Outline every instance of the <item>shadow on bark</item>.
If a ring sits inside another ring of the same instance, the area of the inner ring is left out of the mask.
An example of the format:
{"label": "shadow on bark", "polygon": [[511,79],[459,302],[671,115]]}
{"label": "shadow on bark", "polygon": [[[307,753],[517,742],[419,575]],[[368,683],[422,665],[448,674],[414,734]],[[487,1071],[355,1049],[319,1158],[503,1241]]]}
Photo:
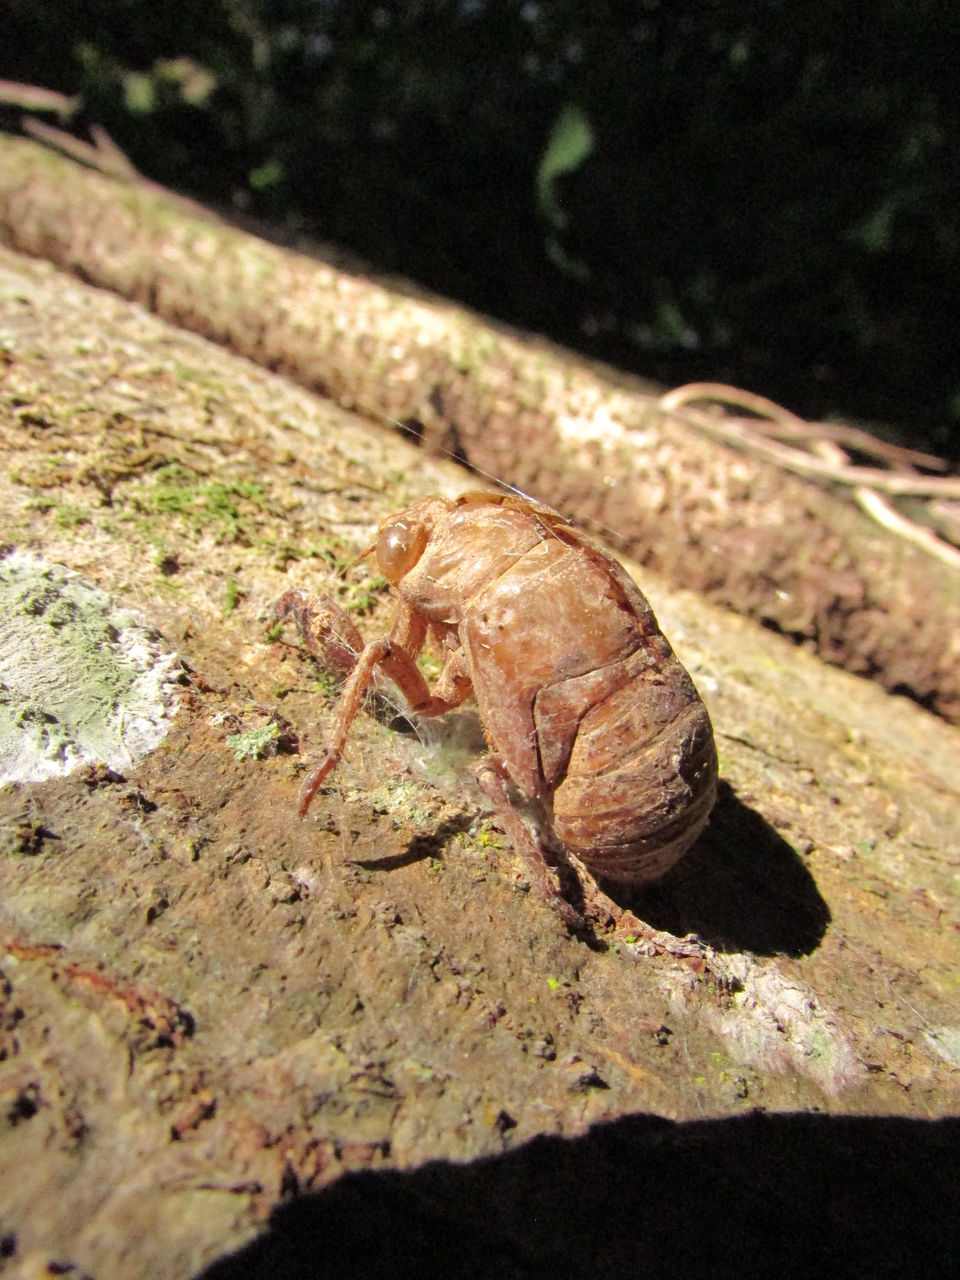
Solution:
{"label": "shadow on bark", "polygon": [[201,1280],[289,1280],[423,1276],[514,1277],[567,1276],[633,1278],[855,1275],[873,1277],[954,1274],[960,1243],[960,1121],[754,1113],[741,1118],[680,1124],[656,1117],[632,1116],[594,1129],[574,1141],[546,1135],[501,1156],[464,1165],[435,1162],[414,1170],[350,1173],[320,1193],[292,1199],[275,1210],[266,1235],[203,1271]]}
{"label": "shadow on bark", "polygon": [[367,870],[387,871],[410,865],[431,857],[442,857],[447,841],[456,835],[468,831],[476,822],[475,814],[465,813],[456,816],[444,822],[433,831],[419,833],[413,836],[404,852],[396,855],[370,859],[354,859],[355,864]]}
{"label": "shadow on bark", "polygon": [[[691,852],[659,882],[641,889],[604,882],[604,890],[619,906],[628,908],[649,926],[681,937],[692,932],[719,951],[748,951],[760,956],[784,954],[795,958],[813,952],[820,944],[832,917],[807,867],[789,843],[757,811],[741,802],[728,784],[721,782],[717,802],[708,828]],[[403,854],[355,861],[366,870],[391,871],[429,857],[440,857],[449,838],[470,828],[475,818],[468,813],[453,816],[433,832],[416,834]],[[558,857],[553,838],[541,817],[537,826],[551,861],[559,862],[566,897],[578,911],[584,910],[584,889],[575,872]],[[604,944],[591,935],[593,945],[602,949]]]}
{"label": "shadow on bark", "polygon": [[781,954],[797,957],[813,952],[822,940],[832,916],[807,867],[791,845],[757,811],[741,802],[729,785],[721,781],[717,802],[707,830],[689,854],[659,882],[638,891],[607,890],[618,904],[628,907],[647,924],[680,936],[692,932],[720,951],[749,951],[759,956]]}

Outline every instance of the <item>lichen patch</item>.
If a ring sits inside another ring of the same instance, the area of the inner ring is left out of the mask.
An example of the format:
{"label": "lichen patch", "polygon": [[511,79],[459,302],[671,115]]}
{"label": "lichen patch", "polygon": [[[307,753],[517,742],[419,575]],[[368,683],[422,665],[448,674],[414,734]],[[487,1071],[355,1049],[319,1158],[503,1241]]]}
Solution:
{"label": "lichen patch", "polygon": [[0,784],[43,780],[66,775],[82,765],[101,762],[120,770],[157,746],[165,737],[175,705],[179,664],[176,654],[166,650],[160,639],[136,614],[115,604],[109,596],[72,571],[17,549],[0,559]]}

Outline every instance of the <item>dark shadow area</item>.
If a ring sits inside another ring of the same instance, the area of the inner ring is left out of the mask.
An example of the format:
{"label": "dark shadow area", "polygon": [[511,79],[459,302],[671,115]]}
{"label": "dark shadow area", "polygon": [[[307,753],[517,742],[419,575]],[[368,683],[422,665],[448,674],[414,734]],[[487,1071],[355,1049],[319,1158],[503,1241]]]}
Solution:
{"label": "dark shadow area", "polygon": [[693,931],[705,942],[721,950],[747,950],[759,955],[784,954],[796,957],[811,953],[820,943],[831,919],[830,911],[801,857],[758,812],[741,802],[728,784],[722,782],[709,826],[690,853],[660,881],[637,891],[604,885],[611,897],[653,927],[680,936]]}
{"label": "dark shadow area", "polygon": [[[728,784],[722,782],[709,826],[690,853],[661,880],[640,889],[603,881],[604,891],[621,907],[628,908],[650,927],[677,935],[696,933],[702,941],[722,951],[749,951],[759,956],[781,954],[797,957],[810,953],[820,944],[832,916],[800,856],[757,811],[742,803]],[[390,871],[430,857],[440,857],[449,838],[470,828],[477,814],[463,812],[446,821],[434,831],[417,833],[402,854],[354,861],[366,870]],[[579,913],[585,910],[585,892],[576,871],[566,861],[539,807],[516,796],[517,807],[530,818],[539,832],[545,855],[560,877],[563,895]],[[583,937],[590,944],[602,946],[591,931]]]}
{"label": "dark shadow area", "polygon": [[435,1162],[411,1171],[350,1173],[319,1194],[293,1199],[275,1210],[266,1235],[202,1272],[202,1280],[290,1280],[428,1276],[512,1278],[570,1276],[623,1278],[766,1277],[945,1277],[956,1275],[960,1258],[960,1120],[920,1121],[901,1119],[755,1113],[742,1118],[681,1124],[639,1115],[595,1128],[577,1140],[542,1137],[502,1156],[463,1165]]}
{"label": "dark shadow area", "polygon": [[412,838],[403,853],[380,858],[368,859],[352,859],[354,864],[368,870],[388,871],[413,864],[429,857],[441,857],[448,840],[454,836],[470,829],[476,820],[475,814],[463,813],[452,817],[430,832],[419,833]]}

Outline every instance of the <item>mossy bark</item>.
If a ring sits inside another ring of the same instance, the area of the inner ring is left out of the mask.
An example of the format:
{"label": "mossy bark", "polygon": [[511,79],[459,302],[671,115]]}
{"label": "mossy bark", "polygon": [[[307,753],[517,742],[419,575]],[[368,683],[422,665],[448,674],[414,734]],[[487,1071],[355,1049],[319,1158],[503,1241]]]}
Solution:
{"label": "mossy bark", "polygon": [[[280,1250],[362,1247],[344,1225],[363,1221],[348,1188],[358,1185],[386,1229],[365,1247],[450,1251],[450,1232],[531,1274],[566,1262],[583,1274],[618,1275],[633,1248],[662,1250],[664,1222],[679,1223],[676,1259],[692,1256],[677,1204],[697,1213],[717,1191],[742,1243],[756,1178],[803,1159],[808,1221],[827,1200],[808,1189],[811,1172],[860,1155],[879,1194],[900,1178],[890,1159],[910,1148],[946,1214],[940,1234],[927,1200],[917,1197],[925,1250],[947,1250],[957,1191],[938,1119],[960,1111],[960,809],[956,777],[960,733],[913,705],[790,646],[785,639],[643,574],[661,624],[706,699],[717,730],[723,785],[713,821],[695,851],[655,888],[615,899],[651,928],[604,924],[603,899],[584,881],[597,932],[592,946],[574,937],[526,885],[522,867],[488,821],[470,775],[479,732],[469,711],[423,727],[421,742],[383,701],[360,720],[343,764],[304,822],[294,812],[297,777],[329,726],[336,690],[293,641],[269,632],[272,602],[291,585],[328,588],[371,635],[389,625],[390,592],[362,565],[339,577],[381,516],[430,492],[457,493],[463,471],[210,343],[6,249],[0,252],[0,502],[3,545],[67,567],[142,619],[183,662],[179,701],[160,747],[125,768],[88,766],[62,779],[0,787],[0,1267],[74,1266],[98,1277],[185,1277],[261,1231],[280,1202],[301,1198],[272,1228]],[[886,1240],[887,1199],[873,1239]]]}

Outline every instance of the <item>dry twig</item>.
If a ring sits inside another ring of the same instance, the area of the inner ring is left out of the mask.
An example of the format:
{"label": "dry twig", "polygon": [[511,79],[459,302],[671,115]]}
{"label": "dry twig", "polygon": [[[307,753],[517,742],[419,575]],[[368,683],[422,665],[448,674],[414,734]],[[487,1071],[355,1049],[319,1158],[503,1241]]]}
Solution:
{"label": "dry twig", "polygon": [[[218,223],[218,217],[204,206],[149,179],[139,172],[126,155],[101,125],[90,126],[91,143],[79,138],[64,128],[50,125],[26,115],[21,118],[20,125],[24,132],[38,141],[107,176],[152,190],[178,205],[192,216]],[[62,123],[70,123],[82,105],[81,97],[70,98],[53,90],[0,79],[0,103],[37,111],[50,111],[59,113]]]}
{"label": "dry twig", "polygon": [[[808,422],[765,397],[725,384],[704,382],[688,384],[663,395],[658,402],[659,409],[722,441],[807,478],[851,486],[855,500],[878,523],[954,568],[960,569],[960,550],[925,525],[903,515],[883,494],[931,498],[960,498],[960,477],[924,474],[916,468],[946,472],[947,462],[931,455],[883,442],[854,427]],[[888,468],[853,464],[845,446],[855,451],[890,463]],[[745,419],[715,411],[720,405],[743,409],[757,416]],[[715,410],[691,407],[698,401],[708,402]],[[798,447],[786,441],[801,442],[805,447]]]}

